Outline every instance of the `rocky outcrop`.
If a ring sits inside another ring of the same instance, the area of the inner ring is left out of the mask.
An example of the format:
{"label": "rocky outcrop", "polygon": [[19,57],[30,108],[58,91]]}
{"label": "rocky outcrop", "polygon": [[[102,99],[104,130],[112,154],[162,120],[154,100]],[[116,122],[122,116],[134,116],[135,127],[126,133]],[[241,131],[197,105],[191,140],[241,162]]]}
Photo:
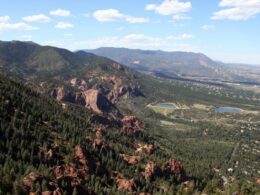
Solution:
{"label": "rocky outcrop", "polygon": [[120,155],[123,159],[125,161],[129,164],[133,165],[138,163],[141,159],[141,157],[139,156],[132,156],[124,154],[120,154]]}
{"label": "rocky outcrop", "polygon": [[99,150],[102,153],[107,154],[110,150],[111,152],[111,147],[102,139],[103,137],[103,133],[102,128],[96,128],[95,130],[96,134],[96,138],[94,139],[89,136],[86,137],[87,142],[88,142],[93,146],[91,147],[95,150]]}
{"label": "rocky outcrop", "polygon": [[131,192],[135,191],[137,188],[137,184],[135,180],[133,178],[129,180],[124,178],[120,178],[116,180],[116,184],[118,188],[118,189],[123,190],[125,190]]}
{"label": "rocky outcrop", "polygon": [[23,178],[22,183],[25,188],[29,190],[32,186],[34,182],[40,181],[44,178],[42,176],[34,172],[32,172],[30,173],[26,176]]}
{"label": "rocky outcrop", "polygon": [[134,152],[138,153],[142,153],[143,152],[149,154],[153,153],[155,149],[154,145],[150,144],[141,144],[139,143],[135,145],[136,151]]}
{"label": "rocky outcrop", "polygon": [[102,113],[103,111],[107,112],[111,112],[112,110],[113,105],[107,100],[105,96],[102,95],[99,91],[99,90],[92,89],[90,90],[84,91],[83,93],[85,101],[85,107],[91,109],[96,112],[98,113]]}
{"label": "rocky outcrop", "polygon": [[54,89],[53,89],[50,94],[52,96],[50,97],[54,97],[57,101],[64,101],[65,93],[64,87],[58,87]]}
{"label": "rocky outcrop", "polygon": [[102,114],[103,112],[107,112],[108,113],[113,111],[116,110],[112,103],[102,94],[99,90],[95,89],[84,90],[81,92],[66,91],[63,87],[57,87],[50,92],[51,96],[57,100],[58,101],[65,101],[73,103],[78,104],[92,110],[97,113]]}
{"label": "rocky outcrop", "polygon": [[67,185],[67,190],[71,192],[72,192],[72,190],[76,188],[79,193],[88,195],[92,195],[94,194],[92,190],[88,188],[84,185],[85,181],[84,182],[85,175],[89,172],[84,168],[78,168],[77,165],[73,164],[70,164],[66,165],[62,165],[53,167],[50,172],[55,178],[56,183],[51,182],[48,184],[57,190],[53,191],[53,194],[59,194],[60,191],[57,185],[63,181],[65,181]]}
{"label": "rocky outcrop", "polygon": [[174,175],[182,180],[185,179],[186,176],[185,171],[182,164],[180,164],[182,163],[173,159],[172,159],[168,161],[163,164],[161,168],[163,174],[167,176],[170,175]]}
{"label": "rocky outcrop", "polygon": [[88,161],[85,149],[81,146],[79,145],[78,144],[75,148],[75,155],[74,160],[78,163],[80,163],[80,165],[88,166],[89,165],[89,161]]}
{"label": "rocky outcrop", "polygon": [[121,120],[122,126],[121,133],[127,135],[137,135],[143,132],[143,128],[141,126],[141,121],[135,116],[126,116]]}
{"label": "rocky outcrop", "polygon": [[159,176],[161,175],[161,171],[159,166],[158,166],[154,163],[152,162],[150,162],[146,164],[145,169],[143,173],[143,177],[144,176],[146,180],[152,180],[154,177]]}

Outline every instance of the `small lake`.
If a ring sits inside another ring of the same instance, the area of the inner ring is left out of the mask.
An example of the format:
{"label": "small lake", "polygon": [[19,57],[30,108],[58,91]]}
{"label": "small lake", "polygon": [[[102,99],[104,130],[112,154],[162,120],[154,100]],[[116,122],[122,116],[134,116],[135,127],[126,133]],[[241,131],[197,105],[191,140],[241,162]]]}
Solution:
{"label": "small lake", "polygon": [[172,103],[158,103],[152,106],[162,108],[169,109],[173,109],[177,108],[176,104]]}
{"label": "small lake", "polygon": [[241,109],[240,108],[230,107],[217,107],[219,108],[215,108],[214,111],[216,113],[240,113],[241,111]]}

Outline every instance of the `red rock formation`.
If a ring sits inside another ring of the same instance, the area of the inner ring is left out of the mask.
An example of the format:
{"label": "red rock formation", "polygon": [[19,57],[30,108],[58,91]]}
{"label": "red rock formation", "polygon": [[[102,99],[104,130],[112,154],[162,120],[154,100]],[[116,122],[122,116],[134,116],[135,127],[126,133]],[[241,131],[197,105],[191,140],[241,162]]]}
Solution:
{"label": "red rock formation", "polygon": [[51,91],[51,96],[53,97],[58,101],[62,101],[64,99],[65,93],[64,87],[58,87],[54,89]]}
{"label": "red rock formation", "polygon": [[132,191],[136,190],[137,186],[136,182],[133,178],[129,180],[124,178],[120,179],[117,179],[116,182],[118,189],[122,190],[126,190],[130,192],[134,192]]}
{"label": "red rock formation", "polygon": [[22,183],[25,188],[29,189],[31,188],[33,183],[39,181],[43,178],[42,176],[34,172],[31,172],[30,174],[23,178]]}
{"label": "red rock formation", "polygon": [[133,165],[138,163],[141,159],[141,157],[139,156],[132,156],[124,154],[120,154],[120,155],[123,159],[125,161],[128,163]]}
{"label": "red rock formation", "polygon": [[85,101],[85,107],[91,109],[96,112],[100,114],[104,112],[102,111],[109,112],[110,112],[112,107],[112,104],[107,100],[105,96],[102,95],[99,91],[100,90],[91,89],[89,90],[83,92],[83,93]]}
{"label": "red rock formation", "polygon": [[147,163],[145,167],[145,171],[143,172],[143,176],[144,176],[146,180],[152,179],[156,176],[159,176],[161,172],[160,167],[155,164],[156,163],[150,162],[148,163]]}
{"label": "red rock formation", "polygon": [[144,152],[148,154],[151,154],[155,149],[154,145],[150,144],[143,144],[145,145],[141,144],[137,143],[139,144],[136,144],[135,149],[136,147],[136,151],[134,152],[139,153],[140,153]]}
{"label": "red rock formation", "polygon": [[143,128],[141,126],[141,121],[135,116],[126,116],[120,121],[122,122],[122,126],[123,126],[121,130],[122,135],[123,134],[130,135],[136,135],[142,132],[143,132]]}
{"label": "red rock formation", "polygon": [[93,149],[97,149],[103,153],[108,153],[111,149],[109,145],[105,143],[102,139],[94,139],[92,145]]}
{"label": "red rock formation", "polygon": [[169,175],[173,174],[177,176],[182,178],[182,179],[186,177],[184,168],[183,167],[181,163],[180,162],[173,159],[170,160],[164,163],[162,167],[161,168],[161,169],[163,173],[164,174]]}

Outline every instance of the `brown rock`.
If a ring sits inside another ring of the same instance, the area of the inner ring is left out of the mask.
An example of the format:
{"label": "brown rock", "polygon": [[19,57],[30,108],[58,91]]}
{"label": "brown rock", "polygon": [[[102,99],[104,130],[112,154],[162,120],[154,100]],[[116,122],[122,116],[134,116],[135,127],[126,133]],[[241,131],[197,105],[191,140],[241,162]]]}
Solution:
{"label": "brown rock", "polygon": [[22,182],[23,186],[29,189],[30,189],[33,183],[42,179],[42,176],[34,172],[29,173],[26,177],[23,178]]}
{"label": "brown rock", "polygon": [[129,191],[130,192],[134,192],[132,191],[136,190],[137,186],[136,182],[133,178],[129,180],[128,179],[124,179],[125,178],[121,179],[117,179],[116,182],[118,189],[125,190]]}
{"label": "brown rock", "polygon": [[155,149],[154,145],[150,144],[143,144],[145,145],[141,144],[136,144],[135,149],[136,147],[136,151],[134,152],[140,153],[144,152],[148,154],[151,154]]}
{"label": "brown rock", "polygon": [[91,89],[84,92],[83,93],[85,101],[85,107],[91,109],[96,112],[100,114],[104,112],[102,111],[109,112],[110,112],[112,108],[112,107],[111,103],[107,100],[105,96],[102,95],[99,91],[100,90]]}
{"label": "brown rock", "polygon": [[173,174],[177,176],[182,178],[183,180],[186,177],[184,168],[183,167],[181,163],[180,162],[173,159],[170,160],[164,163],[161,169],[162,169],[163,174],[169,175]]}
{"label": "brown rock", "polygon": [[145,167],[145,171],[143,172],[143,176],[144,176],[146,180],[152,179],[156,176],[159,176],[161,172],[160,167],[155,164],[156,163],[150,162],[148,163],[147,163]]}
{"label": "brown rock", "polygon": [[122,122],[122,126],[123,126],[121,130],[122,135],[123,134],[130,135],[136,135],[143,132],[143,128],[141,126],[141,121],[135,116],[126,116],[120,121]]}
{"label": "brown rock", "polygon": [[125,161],[128,163],[133,165],[138,163],[141,159],[141,157],[139,156],[132,156],[124,154],[120,154],[120,155],[123,159]]}
{"label": "brown rock", "polygon": [[64,99],[65,93],[64,87],[58,87],[54,89],[51,91],[51,96],[53,97],[58,101],[62,101]]}

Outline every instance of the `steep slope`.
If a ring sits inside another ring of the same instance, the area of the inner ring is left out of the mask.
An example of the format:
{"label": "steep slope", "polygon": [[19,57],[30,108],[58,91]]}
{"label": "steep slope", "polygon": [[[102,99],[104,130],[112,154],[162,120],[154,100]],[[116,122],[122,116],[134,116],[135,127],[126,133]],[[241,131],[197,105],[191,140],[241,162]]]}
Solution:
{"label": "steep slope", "polygon": [[[1,137],[0,158],[0,194],[29,194],[29,192],[38,194],[121,194],[128,191],[136,194],[145,193],[173,192],[177,188],[181,194],[182,189],[180,184],[184,181],[192,182],[186,175],[183,165],[179,161],[171,159],[167,153],[155,145],[151,136],[142,128],[139,120],[134,117],[124,117],[122,128],[112,128],[91,122],[90,118],[93,113],[74,105],[63,106],[55,101],[5,77],[0,74],[0,133]],[[138,152],[134,152],[138,146]]]}
{"label": "steep slope", "polygon": [[45,47],[33,43],[14,41],[12,42],[0,42],[0,69],[2,73],[12,77],[12,78],[21,80],[31,86],[35,88],[40,92],[48,94],[60,101],[65,101],[79,104],[85,107],[93,110],[98,113],[111,113],[115,116],[121,115],[114,105],[117,102],[121,99],[125,99],[132,95],[135,96],[142,96],[138,84],[134,81],[135,73],[129,69],[109,59],[84,52],[73,53],[68,50],[45,46]]}

